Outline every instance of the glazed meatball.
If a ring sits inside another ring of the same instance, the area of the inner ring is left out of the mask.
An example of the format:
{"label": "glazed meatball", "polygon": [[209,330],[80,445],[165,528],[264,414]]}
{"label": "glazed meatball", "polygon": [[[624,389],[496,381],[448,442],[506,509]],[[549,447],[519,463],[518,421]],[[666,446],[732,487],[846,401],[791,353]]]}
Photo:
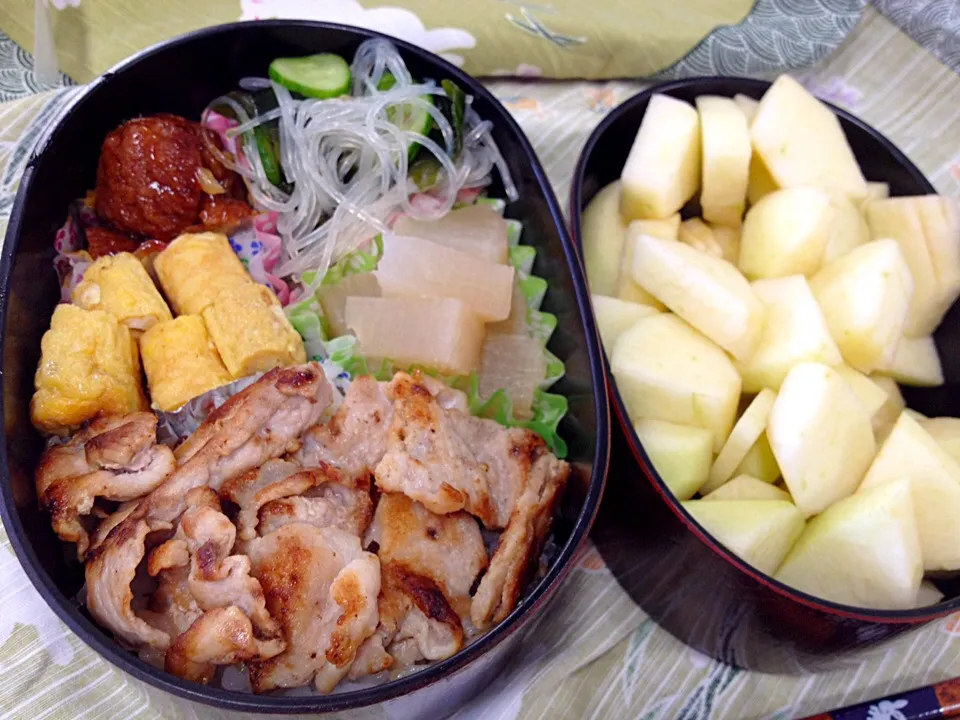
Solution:
{"label": "glazed meatball", "polygon": [[97,173],[96,208],[98,215],[120,231],[162,240],[170,240],[198,221],[205,194],[198,183],[198,172],[205,164],[199,125],[177,116],[161,114],[131,120],[112,131],[103,142]]}
{"label": "glazed meatball", "polygon": [[111,255],[123,252],[133,252],[138,249],[139,243],[128,235],[103,227],[90,227],[85,230],[89,255],[94,259],[107,255]]}

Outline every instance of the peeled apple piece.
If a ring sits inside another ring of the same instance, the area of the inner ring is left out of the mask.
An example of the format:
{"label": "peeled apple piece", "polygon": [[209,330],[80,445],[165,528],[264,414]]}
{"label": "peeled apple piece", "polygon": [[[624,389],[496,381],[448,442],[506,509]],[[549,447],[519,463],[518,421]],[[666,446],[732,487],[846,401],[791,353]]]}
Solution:
{"label": "peeled apple piece", "polygon": [[753,400],[735,424],[727,440],[710,469],[708,479],[701,489],[702,493],[709,493],[720,487],[732,477],[736,468],[743,460],[747,453],[765,431],[773,404],[777,394],[768,389],[763,389]]}
{"label": "peeled apple piece", "polygon": [[733,553],[762,572],[771,574],[776,570],[802,533],[805,525],[803,516],[791,502],[780,500],[694,500],[681,503],[686,511],[711,535]]}
{"label": "peeled apple piece", "polygon": [[679,214],[675,214],[669,218],[657,220],[636,220],[630,223],[626,236],[615,292],[617,298],[627,301],[650,306],[660,310],[666,309],[663,304],[647,292],[634,281],[631,270],[633,261],[634,239],[640,235],[649,235],[669,240],[677,240],[681,219]]}
{"label": "peeled apple piece", "polygon": [[919,421],[920,426],[935,440],[940,447],[956,461],[960,464],[960,418],[946,417],[936,417]]}
{"label": "peeled apple piece", "polygon": [[939,357],[935,343],[931,335],[919,338],[902,338],[897,345],[893,361],[887,369],[880,371],[892,376],[899,384],[923,387],[935,387],[944,384],[944,377]]}
{"label": "peeled apple piece", "polygon": [[651,462],[664,482],[679,500],[687,500],[697,492],[706,480],[713,453],[713,441],[711,432],[703,428],[676,424],[654,419],[642,419],[634,426],[639,439]]}
{"label": "peeled apple piece", "polygon": [[826,244],[833,226],[835,210],[828,195],[813,188],[790,188],[773,192],[765,196],[747,212],[741,235],[739,267],[750,279],[782,277],[797,274],[810,275],[820,267]]}
{"label": "peeled apple piece", "polygon": [[831,336],[822,312],[805,278],[801,274],[788,277],[760,280],[751,284],[754,292],[767,308],[767,320],[755,351],[746,362],[737,364],[743,380],[744,393],[757,393],[763,388],[778,389],[792,367],[802,362],[819,362],[832,366],[843,362],[840,352]]}
{"label": "peeled apple piece", "polygon": [[830,201],[834,211],[831,226],[822,259],[823,264],[828,263],[855,248],[868,242],[872,239],[868,225],[859,207],[844,196],[833,196]]}
{"label": "peeled apple piece", "polygon": [[592,293],[603,295],[613,295],[619,274],[625,239],[626,225],[619,214],[620,192],[620,182],[612,182],[599,191],[590,202],[582,215],[581,234],[584,261],[589,287]]}
{"label": "peeled apple piece", "polygon": [[754,206],[765,196],[780,189],[763,160],[755,151],[751,158],[749,166],[748,177],[747,198],[749,205]]}
{"label": "peeled apple piece", "polygon": [[806,90],[794,78],[782,74],[764,94],[750,127],[751,139],[755,154],[762,158],[775,182],[782,188],[801,187],[818,188],[830,194],[840,194],[855,200],[864,199],[867,194],[866,182],[837,117],[833,111]]}
{"label": "peeled apple piece", "polygon": [[591,297],[602,343],[607,352],[611,353],[616,342],[621,334],[642,319],[659,312],[655,308],[595,294]]}
{"label": "peeled apple piece", "polygon": [[712,432],[714,451],[720,451],[733,425],[741,388],[740,378],[728,356],[718,347],[677,317],[669,314],[660,314],[643,319],[621,335],[614,347],[611,359],[611,369],[631,419],[635,422],[648,418],[705,428]]}
{"label": "peeled apple piece", "polygon": [[739,259],[741,231],[740,227],[732,227],[721,225],[710,225],[713,235],[713,239],[720,248],[722,258],[736,265]]}
{"label": "peeled apple piece", "polygon": [[828,366],[815,363],[802,363],[792,369],[782,384],[770,414],[767,430],[767,436],[789,491],[799,509],[807,516],[815,515],[839,500],[853,493],[873,459],[876,447],[869,414],[843,378]]}
{"label": "peeled apple piece", "polygon": [[846,362],[863,373],[870,373],[891,364],[906,322],[914,287],[909,269],[898,244],[892,240],[876,240],[856,248],[822,268],[810,281],[810,286],[824,314],[828,327]]}
{"label": "peeled apple piece", "polygon": [[934,195],[928,195],[916,198],[917,209],[921,219],[925,238],[941,293],[940,306],[945,312],[954,302],[960,294],[960,214],[955,201],[951,198]]}
{"label": "peeled apple piece", "polygon": [[924,607],[938,604],[944,597],[943,593],[931,582],[924,580],[921,584],[917,594],[915,607]]}
{"label": "peeled apple piece", "polygon": [[703,218],[710,222],[736,227],[741,225],[745,208],[749,165],[752,151],[748,125],[743,112],[734,100],[726,97],[710,96],[696,97],[696,106],[700,116],[702,173],[700,199]]}
{"label": "peeled apple piece", "polygon": [[866,201],[882,199],[889,197],[889,185],[884,182],[877,182],[867,181],[867,193],[868,193]]}
{"label": "peeled apple piece", "polygon": [[651,97],[621,176],[621,215],[627,220],[665,218],[679,211],[696,192],[700,181],[700,139],[699,116],[696,110],[687,103],[665,95],[656,94]]}
{"label": "peeled apple piece", "polygon": [[[889,398],[887,392],[879,386],[869,377],[845,364],[839,364],[832,367],[847,383],[872,418],[885,406]],[[897,414],[903,409],[898,408]],[[895,417],[891,422],[895,421]]]}
{"label": "peeled apple piece", "polygon": [[771,448],[765,432],[759,438],[735,470],[733,475],[748,475],[770,484],[775,483],[781,476],[781,472]]}
{"label": "peeled apple piece", "polygon": [[752,122],[760,102],[753,98],[742,94],[736,94],[733,99],[741,111],[744,115],[748,125]]}
{"label": "peeled apple piece", "polygon": [[943,295],[934,267],[934,263],[924,235],[924,229],[915,198],[909,197],[897,197],[869,202],[865,212],[873,240],[891,239],[897,242],[911,274],[914,290],[904,330],[905,334],[914,337],[931,334],[935,330],[947,308],[943,304]]}
{"label": "peeled apple piece", "polygon": [[723,258],[723,250],[714,237],[714,233],[710,226],[705,223],[699,218],[691,218],[681,223],[677,236],[678,241],[700,251],[719,258]]}
{"label": "peeled apple piece", "polygon": [[860,486],[859,492],[905,479],[910,480],[924,567],[928,571],[960,569],[960,500],[960,466],[917,422],[904,411],[882,445]]}
{"label": "peeled apple piece", "polygon": [[831,601],[857,607],[892,610],[912,608],[915,604],[923,573],[920,545],[909,480],[901,480],[856,494],[838,502],[808,522],[806,528],[774,576],[777,580],[806,593]]}
{"label": "peeled apple piece", "polygon": [[748,283],[732,264],[700,252],[681,243],[640,235],[634,240],[633,277],[638,284],[699,331],[737,358],[747,358],[754,350],[764,326],[766,308],[756,296]]}
{"label": "peeled apple piece", "polygon": [[906,406],[904,399],[897,383],[890,377],[877,374],[869,375],[870,380],[886,394],[886,399],[882,406],[874,413],[872,420],[875,438],[879,444],[887,437]]}
{"label": "peeled apple piece", "polygon": [[733,478],[717,489],[704,496],[703,501],[728,500],[775,500],[791,502],[790,494],[781,489],[763,481],[748,475],[740,475]]}

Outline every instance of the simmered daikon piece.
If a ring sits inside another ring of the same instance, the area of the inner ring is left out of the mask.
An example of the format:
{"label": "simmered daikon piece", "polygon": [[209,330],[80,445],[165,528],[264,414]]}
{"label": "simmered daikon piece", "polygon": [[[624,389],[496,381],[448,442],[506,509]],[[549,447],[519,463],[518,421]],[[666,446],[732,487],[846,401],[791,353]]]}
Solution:
{"label": "simmered daikon piece", "polygon": [[478,374],[479,390],[481,398],[487,398],[499,389],[503,389],[512,402],[515,418],[524,419],[532,418],[532,407],[535,391],[544,378],[546,370],[546,365],[543,348],[538,340],[527,336],[490,333],[486,337],[482,347]]}
{"label": "simmered daikon piece", "polygon": [[347,327],[345,319],[345,311],[346,299],[351,296],[378,297],[382,295],[381,289],[374,273],[360,273],[346,276],[334,285],[322,285],[316,293],[332,336],[336,337],[347,333]]}
{"label": "simmered daikon piece", "polygon": [[421,365],[446,373],[469,374],[477,370],[484,333],[484,321],[463,301],[453,298],[384,298],[351,296],[346,299],[345,316],[347,326],[357,337],[360,352],[367,357],[392,360],[400,366]]}
{"label": "simmered daikon piece", "polygon": [[399,297],[454,298],[462,301],[486,322],[505,320],[510,313],[515,271],[513,267],[484,260],[460,251],[418,238],[386,234],[383,239],[384,251],[376,273],[384,297]]}
{"label": "simmered daikon piece", "polygon": [[395,234],[403,236],[410,236],[428,240],[491,262],[503,264],[507,262],[508,256],[507,224],[503,217],[489,205],[479,204],[453,210],[438,220],[418,220],[408,216],[401,217],[393,227]]}

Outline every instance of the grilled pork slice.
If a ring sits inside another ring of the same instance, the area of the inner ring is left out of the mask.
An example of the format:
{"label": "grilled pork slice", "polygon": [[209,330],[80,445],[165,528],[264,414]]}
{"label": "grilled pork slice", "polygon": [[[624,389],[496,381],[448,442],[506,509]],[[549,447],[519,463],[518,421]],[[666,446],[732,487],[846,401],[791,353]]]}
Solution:
{"label": "grilled pork slice", "polygon": [[209,611],[198,618],[187,631],[178,636],[167,651],[165,657],[165,670],[182,678],[205,684],[213,679],[217,665],[228,665],[243,661],[266,660],[279,654],[285,646],[281,638],[265,639],[257,638],[250,619],[239,607],[230,606]]}
{"label": "grilled pork slice", "polygon": [[255,693],[282,687],[298,687],[313,680],[319,692],[330,692],[351,667],[359,647],[376,629],[378,620],[377,597],[380,591],[380,568],[377,556],[363,551],[358,537],[334,528],[319,528],[303,523],[293,523],[282,527],[266,536],[253,539],[247,545],[254,573],[263,586],[269,611],[280,620],[287,645],[285,651],[270,660],[249,662],[250,683]]}
{"label": "grilled pork slice", "polygon": [[151,518],[171,521],[183,512],[186,493],[192,488],[206,485],[217,490],[225,480],[299,447],[299,438],[303,431],[318,422],[332,401],[332,391],[319,364],[309,363],[300,366],[271,370],[255,383],[234,396],[212,413],[196,431],[175,450],[178,469],[145,500],[143,511]]}
{"label": "grilled pork slice", "polygon": [[329,422],[314,426],[304,434],[302,447],[294,459],[304,467],[313,467],[325,464],[336,467],[350,478],[367,477],[386,452],[387,429],[390,425],[393,413],[393,404],[384,391],[385,383],[378,383],[373,377],[364,376],[354,380],[350,385],[341,404]]}
{"label": "grilled pork slice", "polygon": [[321,527],[336,527],[361,536],[372,517],[372,504],[369,494],[369,478],[363,475],[348,476],[331,466],[321,462],[318,467],[302,468],[295,462],[276,459],[267,462],[259,468],[253,469],[227,480],[220,488],[220,496],[234,502],[241,508],[237,518],[240,540],[247,541],[256,537],[258,526],[264,520],[269,521],[269,528],[261,528],[260,534],[264,535],[289,522],[301,521]]}
{"label": "grilled pork slice", "polygon": [[382,584],[379,604],[380,624],[376,632],[361,648],[349,675],[357,677],[411,664],[424,659],[439,660],[452,656],[462,647],[464,638],[461,616],[469,617],[470,590],[480,572],[486,567],[487,557],[477,521],[465,512],[438,516],[404,495],[386,493],[380,499],[366,541],[369,546],[376,546],[382,569]]}
{"label": "grilled pork slice", "polygon": [[530,440],[528,454],[518,459],[526,469],[526,484],[490,562],[490,566],[482,579],[472,602],[471,617],[474,627],[484,630],[493,623],[499,623],[514,609],[526,584],[535,571],[542,548],[570,473],[569,465],[550,454],[541,440],[539,445]]}
{"label": "grilled pork slice", "polygon": [[156,443],[157,416],[147,412],[137,412],[122,416],[103,417],[89,423],[66,443],[51,448],[44,453],[38,465],[35,476],[40,507],[50,512],[54,530],[62,540],[76,543],[78,557],[82,561],[91,546],[87,526],[94,524],[95,501],[99,498],[112,501],[129,501],[142,497],[157,487],[175,467],[174,455],[170,449]]}

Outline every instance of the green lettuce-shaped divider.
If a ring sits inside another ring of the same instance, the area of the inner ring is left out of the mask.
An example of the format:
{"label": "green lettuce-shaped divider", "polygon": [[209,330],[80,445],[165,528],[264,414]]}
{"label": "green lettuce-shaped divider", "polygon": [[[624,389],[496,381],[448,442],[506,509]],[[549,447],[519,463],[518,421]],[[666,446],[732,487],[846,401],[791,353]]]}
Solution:
{"label": "green lettuce-shaped divider", "polygon": [[[516,220],[507,220],[509,259],[516,272],[518,285],[527,303],[527,333],[543,345],[546,369],[544,378],[535,392],[531,420],[519,420],[514,415],[511,399],[502,388],[486,398],[480,397],[478,375],[474,373],[468,376],[445,376],[431,369],[420,367],[398,368],[389,360],[373,361],[359,354],[355,336],[348,335],[328,339],[327,327],[319,303],[311,297],[287,308],[287,313],[293,325],[304,338],[309,357],[327,358],[352,377],[371,375],[382,381],[389,380],[398,369],[417,370],[438,378],[465,393],[471,414],[492,419],[507,427],[525,427],[539,434],[558,458],[566,457],[567,447],[557,428],[568,409],[568,400],[563,396],[546,391],[565,374],[564,363],[545,347],[558,323],[554,315],[540,310],[547,288],[547,281],[531,274],[536,256],[536,248],[519,244],[523,224]],[[383,253],[382,237],[377,236],[372,243],[345,256],[327,271],[320,284],[336,284],[348,275],[374,271]],[[476,202],[489,205],[502,214],[505,208],[504,200],[479,197]],[[313,286],[317,274],[307,272],[301,279],[308,286]]]}

